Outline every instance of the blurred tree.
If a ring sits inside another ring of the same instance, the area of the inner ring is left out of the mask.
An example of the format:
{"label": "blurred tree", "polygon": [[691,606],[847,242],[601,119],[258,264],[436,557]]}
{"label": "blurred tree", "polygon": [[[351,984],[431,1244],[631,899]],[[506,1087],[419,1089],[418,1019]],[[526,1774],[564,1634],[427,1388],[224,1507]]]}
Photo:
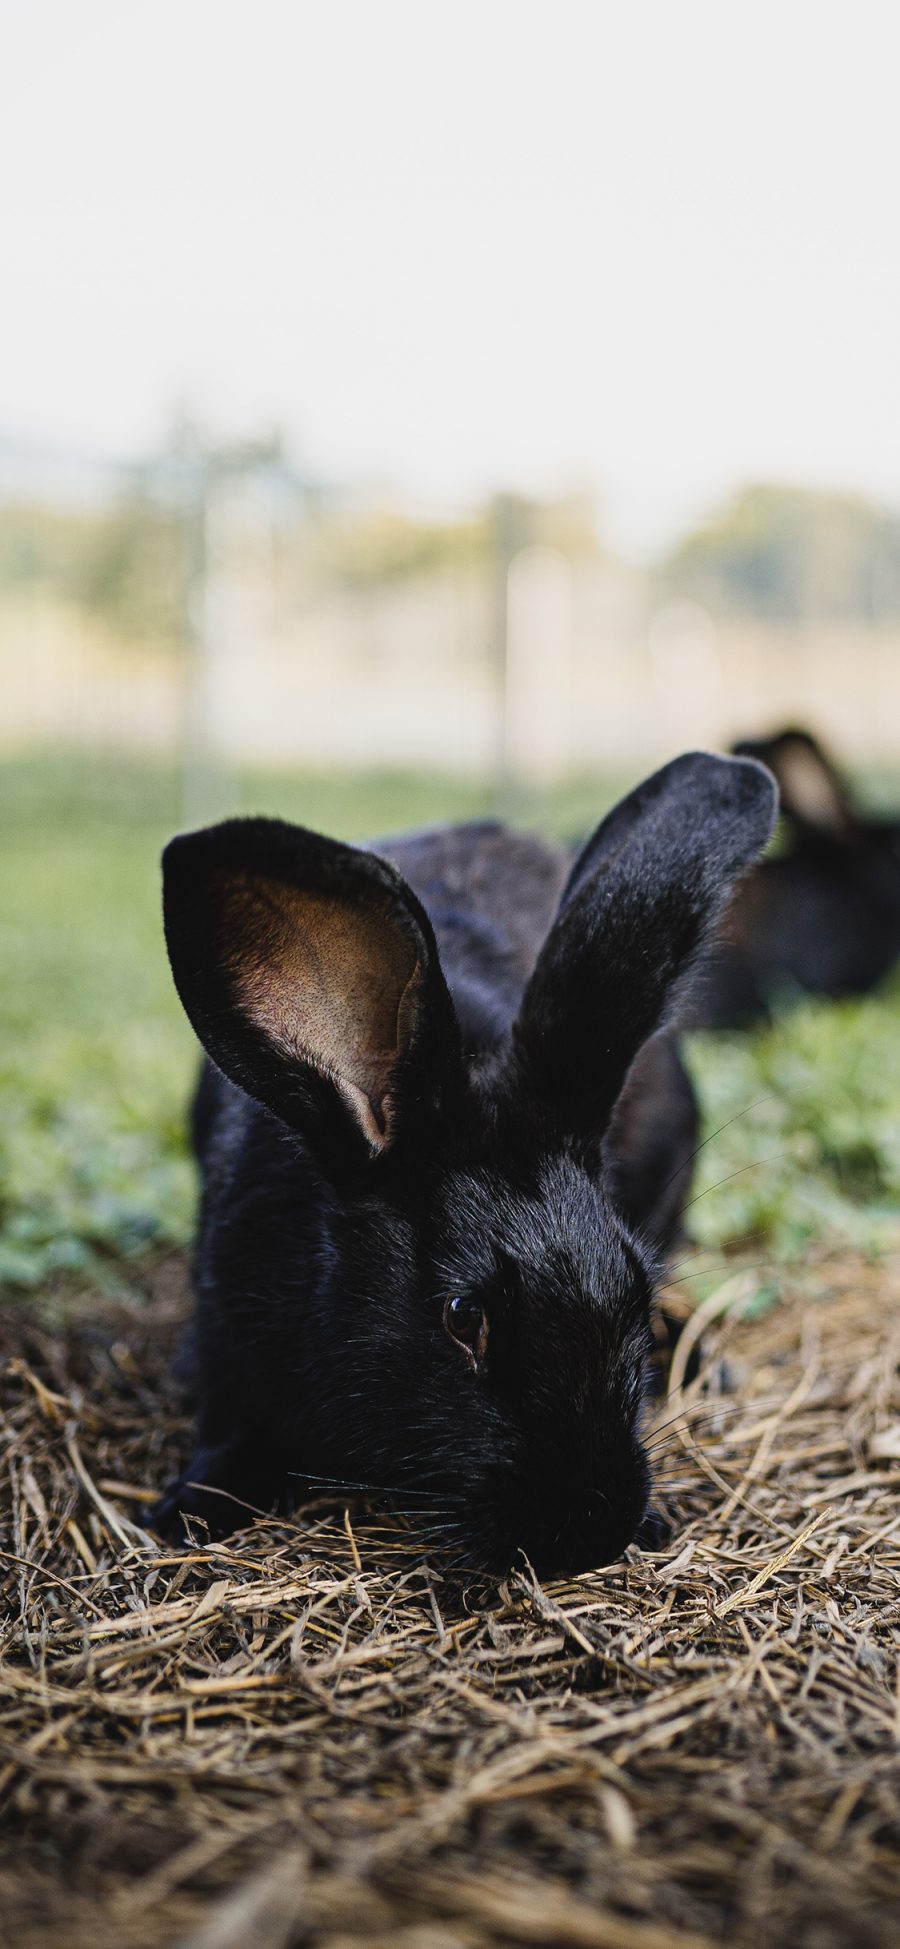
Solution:
{"label": "blurred tree", "polygon": [[181,522],[179,513],[154,503],[132,488],[110,506],[70,509],[21,503],[4,505],[0,519],[0,591],[15,595],[33,591],[89,611],[120,642],[151,641],[178,644],[184,631],[182,617]]}
{"label": "blurred tree", "polygon": [[62,599],[75,597],[87,552],[93,545],[97,529],[97,517],[94,511],[77,512],[23,502],[4,504],[0,518],[0,588],[17,594],[38,587]]}
{"label": "blurred tree", "polygon": [[182,558],[183,544],[180,513],[152,502],[139,492],[131,491],[113,508],[97,520],[81,560],[74,593],[83,606],[92,611],[118,640],[128,642],[152,640],[169,645],[180,644],[183,634]]}
{"label": "blurred tree", "polygon": [[743,488],[711,522],[687,536],[660,566],[658,577],[664,595],[692,597],[713,611],[737,613],[779,623],[838,621],[888,622],[900,618],[900,517],[861,497],[764,484]]}
{"label": "blurred tree", "polygon": [[292,548],[304,548],[304,570],[319,583],[365,588],[384,581],[397,581],[447,569],[489,570],[499,551],[508,553],[538,538],[573,556],[595,559],[599,552],[594,505],[586,493],[540,505],[506,493],[469,513],[438,516],[419,515],[386,503],[367,506],[339,505],[321,511],[315,524],[289,538]]}

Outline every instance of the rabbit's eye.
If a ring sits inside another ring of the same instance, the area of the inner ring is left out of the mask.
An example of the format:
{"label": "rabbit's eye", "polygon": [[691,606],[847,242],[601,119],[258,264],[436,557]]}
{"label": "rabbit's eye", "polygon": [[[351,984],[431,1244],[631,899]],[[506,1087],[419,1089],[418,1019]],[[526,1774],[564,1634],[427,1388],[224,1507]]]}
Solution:
{"label": "rabbit's eye", "polygon": [[483,1308],[475,1301],[460,1295],[453,1295],[446,1301],[443,1318],[445,1329],[449,1336],[464,1352],[474,1372],[483,1373],[486,1363],[488,1336],[488,1322]]}

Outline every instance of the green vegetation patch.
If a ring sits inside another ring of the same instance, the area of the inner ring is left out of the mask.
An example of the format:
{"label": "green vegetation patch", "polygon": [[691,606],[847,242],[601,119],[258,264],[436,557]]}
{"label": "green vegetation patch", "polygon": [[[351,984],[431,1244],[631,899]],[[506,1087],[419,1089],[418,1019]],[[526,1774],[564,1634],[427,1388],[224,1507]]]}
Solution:
{"label": "green vegetation patch", "polygon": [[900,985],[895,981],[874,998],[833,1003],[803,999],[771,1025],[744,1032],[690,1037],[687,1054],[704,1110],[704,1145],[697,1158],[693,1203],[686,1217],[690,1233],[701,1244],[720,1248],[746,1241],[748,1252],[757,1241],[776,1258],[791,1261],[804,1255],[814,1241],[876,1252],[896,1240],[900,1209]]}
{"label": "green vegetation patch", "polygon": [[[0,862],[0,1098],[0,1283],[23,1292],[84,1276],[111,1286],[126,1284],[147,1251],[185,1244],[190,1234],[196,1184],[185,1141],[185,1111],[196,1066],[196,1047],[171,985],[160,924],[158,856],[164,840],[181,824],[175,771],[133,763],[41,758],[0,764],[0,808],[6,840]],[[687,1227],[700,1248],[737,1248],[753,1263],[797,1260],[821,1242],[878,1252],[900,1226],[900,985],[873,1000],[835,1005],[801,1003],[772,1027],[750,1033],[691,1037],[688,1054],[704,1110],[704,1137]],[[490,808],[487,790],[470,782],[389,775],[242,778],[233,793],[243,810],[275,811],[347,837],[386,832],[429,819],[478,815]],[[616,794],[620,781],[579,781],[540,803],[523,803],[519,816],[558,833],[586,831]]]}

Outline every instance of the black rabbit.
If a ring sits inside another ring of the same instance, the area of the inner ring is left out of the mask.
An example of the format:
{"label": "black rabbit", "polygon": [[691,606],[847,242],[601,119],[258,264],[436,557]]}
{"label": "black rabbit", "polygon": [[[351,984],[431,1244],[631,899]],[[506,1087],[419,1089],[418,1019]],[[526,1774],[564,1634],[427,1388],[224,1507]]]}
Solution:
{"label": "black rabbit", "polygon": [[616,806],[576,858],[495,824],[434,829],[364,852],[274,820],[237,820],[172,841],[164,857],[166,935],[178,993],[209,1057],[194,1112],[204,1189],[197,1256],[193,1367],[199,1410],[196,1452],[156,1512],[161,1526],[194,1512],[217,1528],[235,1527],[247,1511],[320,1495],[323,1480],[404,1493],[439,1506],[472,1560],[501,1570],[522,1546],[539,1568],[576,1570],[615,1558],[636,1534],[648,1510],[649,1472],[640,1437],[652,1287],[689,1167],[694,1112],[672,1041],[665,1033],[724,900],[768,839],[774,815],[774,784],[757,763],[690,754],[673,762]]}
{"label": "black rabbit", "polygon": [[874,817],[859,811],[835,766],[809,732],[789,728],[767,739],[740,741],[733,750],[766,763],[778,782],[783,820],[784,850],[760,863],[742,884],[724,920],[720,942],[697,989],[695,1020],[709,1026],[737,1026],[767,1012],[780,997],[797,990],[833,997],[864,994],[874,988],[900,958],[900,820]]}

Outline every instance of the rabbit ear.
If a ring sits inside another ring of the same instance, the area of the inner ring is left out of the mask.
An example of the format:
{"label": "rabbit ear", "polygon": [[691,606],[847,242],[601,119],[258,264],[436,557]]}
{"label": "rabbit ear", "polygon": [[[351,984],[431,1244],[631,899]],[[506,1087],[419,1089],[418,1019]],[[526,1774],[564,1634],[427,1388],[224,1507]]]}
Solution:
{"label": "rabbit ear", "polygon": [[767,739],[741,741],[732,747],[737,754],[755,758],[768,766],[778,783],[782,811],[799,826],[824,834],[840,842],[851,840],[858,831],[858,820],[843,781],[829,757],[811,734],[797,729],[789,729]]}
{"label": "rabbit ear", "polygon": [[520,1079],[551,1111],[562,1134],[593,1143],[602,1135],[637,1050],[672,1014],[701,947],[717,919],[736,879],[751,865],[771,834],[775,813],[775,788],[768,771],[753,761],[690,753],[672,762],[629,795],[604,820],[573,865],[557,918],[538,957],[513,1034]]}
{"label": "rabbit ear", "polygon": [[339,1154],[370,1155],[390,1148],[407,1118],[437,1100],[458,1047],[458,1031],[429,920],[398,872],[374,856],[274,819],[233,820],[171,841],[163,856],[165,936],[176,986],[199,1040],[222,1072],[293,1127]]}

